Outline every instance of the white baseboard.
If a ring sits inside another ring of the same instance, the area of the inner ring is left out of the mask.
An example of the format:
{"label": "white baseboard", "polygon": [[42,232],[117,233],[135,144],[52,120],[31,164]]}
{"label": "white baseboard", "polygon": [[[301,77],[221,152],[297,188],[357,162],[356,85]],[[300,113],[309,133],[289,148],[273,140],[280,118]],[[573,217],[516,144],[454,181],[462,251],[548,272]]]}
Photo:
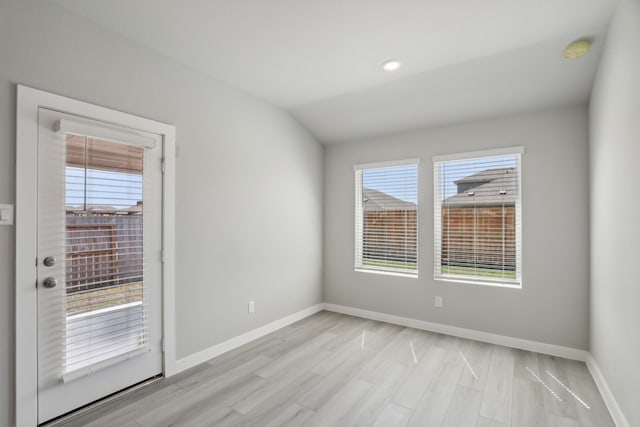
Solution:
{"label": "white baseboard", "polygon": [[586,364],[594,380],[617,427],[630,427],[630,425],[612,393],[592,354],[589,354]]}
{"label": "white baseboard", "polygon": [[316,313],[324,309],[324,304],[318,304],[260,327],[238,336],[176,361],[176,368],[175,373],[181,372],[245,344]]}
{"label": "white baseboard", "polygon": [[444,334],[515,348],[581,361],[587,361],[589,353],[585,350],[571,348],[501,335],[442,324],[404,317],[345,306],[327,303],[324,306],[325,310],[391,323]]}

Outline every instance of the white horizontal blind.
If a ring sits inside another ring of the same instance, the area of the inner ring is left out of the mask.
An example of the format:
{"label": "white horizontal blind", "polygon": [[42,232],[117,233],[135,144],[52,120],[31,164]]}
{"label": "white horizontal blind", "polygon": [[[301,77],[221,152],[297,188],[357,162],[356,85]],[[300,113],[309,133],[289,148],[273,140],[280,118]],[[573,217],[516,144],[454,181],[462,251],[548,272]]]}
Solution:
{"label": "white horizontal blind", "polygon": [[521,282],[521,150],[517,149],[513,153],[487,157],[473,152],[474,157],[457,156],[455,160],[434,161],[434,276],[439,279],[519,286]]}
{"label": "white horizontal blind", "polygon": [[417,213],[418,191],[418,168],[417,161],[407,161],[406,164],[387,166],[385,164],[360,166],[355,166],[356,192],[355,245],[355,269],[360,270],[380,271],[418,276],[417,256]]}
{"label": "white horizontal blind", "polygon": [[64,358],[66,379],[78,376],[76,372],[89,371],[98,364],[138,352],[146,346],[147,326],[144,292],[143,207],[143,179],[144,147],[111,142],[80,135],[65,134],[65,246],[65,286],[64,303],[66,314],[66,322]]}

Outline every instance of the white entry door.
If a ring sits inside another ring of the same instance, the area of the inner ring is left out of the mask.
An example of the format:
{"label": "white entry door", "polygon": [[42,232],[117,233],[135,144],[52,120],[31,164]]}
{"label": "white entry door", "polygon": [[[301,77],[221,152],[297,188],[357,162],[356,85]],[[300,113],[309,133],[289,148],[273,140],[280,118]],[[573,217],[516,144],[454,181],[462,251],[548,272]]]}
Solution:
{"label": "white entry door", "polygon": [[37,304],[38,422],[42,423],[161,373],[163,369],[162,346],[162,137],[42,108],[38,112],[37,222]]}

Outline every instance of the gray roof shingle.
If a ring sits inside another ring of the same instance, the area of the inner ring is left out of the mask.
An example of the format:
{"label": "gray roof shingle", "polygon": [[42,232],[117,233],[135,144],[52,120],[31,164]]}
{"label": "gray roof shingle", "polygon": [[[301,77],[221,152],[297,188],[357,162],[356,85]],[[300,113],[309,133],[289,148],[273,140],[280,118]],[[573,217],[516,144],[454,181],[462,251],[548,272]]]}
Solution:
{"label": "gray roof shingle", "polygon": [[496,169],[488,169],[460,179],[454,182],[458,187],[458,193],[443,200],[443,204],[446,205],[464,206],[469,205],[487,205],[514,204],[517,197],[517,173],[515,168],[500,168]]}
{"label": "gray roof shingle", "polygon": [[365,211],[381,211],[404,210],[416,210],[417,208],[415,203],[407,202],[380,191],[372,189],[363,188],[363,205]]}

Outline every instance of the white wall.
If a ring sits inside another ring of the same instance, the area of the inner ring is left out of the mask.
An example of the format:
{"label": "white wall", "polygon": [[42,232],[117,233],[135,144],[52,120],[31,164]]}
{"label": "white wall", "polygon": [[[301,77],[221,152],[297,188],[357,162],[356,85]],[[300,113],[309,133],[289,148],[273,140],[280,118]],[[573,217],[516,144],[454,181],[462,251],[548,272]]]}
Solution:
{"label": "white wall", "polygon": [[[588,246],[588,128],[586,107],[571,107],[474,123],[327,147],[325,151],[325,298],[327,302],[569,347],[586,349],[588,345]],[[522,290],[433,281],[433,179],[432,156],[436,155],[510,146],[524,146],[526,151],[522,158],[523,228],[523,286]],[[419,170],[419,279],[414,279],[354,271],[354,164],[416,157],[421,159]],[[444,296],[444,309],[433,308],[435,295]]]}
{"label": "white wall", "polygon": [[636,195],[640,182],[640,90],[640,2],[626,0],[621,3],[611,24],[590,105],[591,232],[591,351],[615,398],[632,426],[640,426],[640,371],[637,367],[640,356],[640,284],[638,272],[640,232],[640,200]]}
{"label": "white wall", "polygon": [[[179,152],[177,160],[177,273],[176,292],[178,357],[183,357],[279,318],[320,302],[322,297],[322,147],[286,113],[199,74],[43,1],[35,0],[3,0],[0,4],[0,203],[15,203],[15,84],[19,83],[177,125]],[[14,354],[14,227],[0,226],[0,425],[9,426],[13,424]],[[245,314],[248,299],[256,300],[256,312],[252,317]]]}

